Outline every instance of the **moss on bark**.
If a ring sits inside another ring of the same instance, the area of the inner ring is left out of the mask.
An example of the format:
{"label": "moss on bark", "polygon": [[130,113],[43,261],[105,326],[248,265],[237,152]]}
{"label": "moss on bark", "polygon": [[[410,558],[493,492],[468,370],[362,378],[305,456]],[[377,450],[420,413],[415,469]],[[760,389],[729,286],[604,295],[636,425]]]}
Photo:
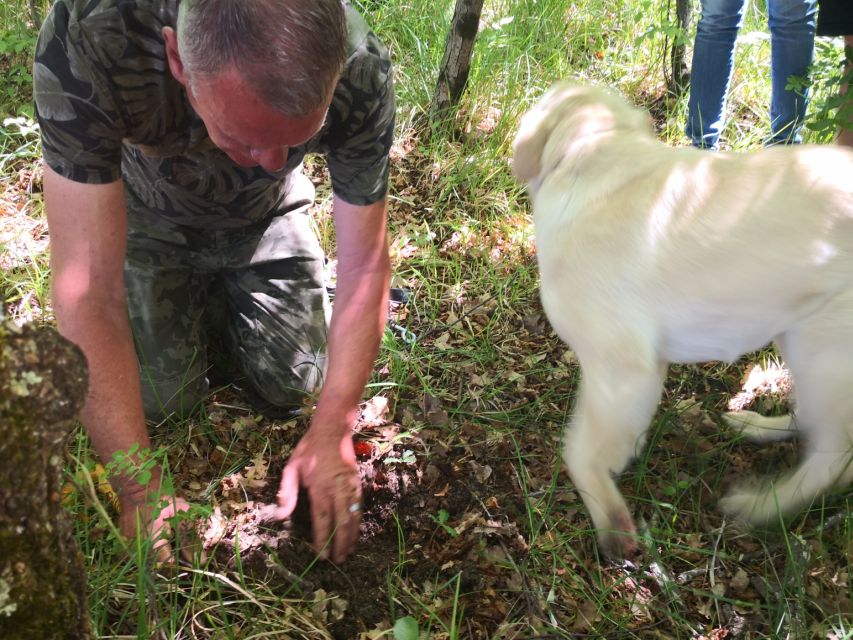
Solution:
{"label": "moss on bark", "polygon": [[85,360],[79,349],[50,328],[27,326],[20,328],[3,319],[0,323],[0,500],[0,638],[7,640],[52,639],[87,640],[93,637],[86,602],[85,568],[60,500],[63,446],[85,398],[88,377]]}

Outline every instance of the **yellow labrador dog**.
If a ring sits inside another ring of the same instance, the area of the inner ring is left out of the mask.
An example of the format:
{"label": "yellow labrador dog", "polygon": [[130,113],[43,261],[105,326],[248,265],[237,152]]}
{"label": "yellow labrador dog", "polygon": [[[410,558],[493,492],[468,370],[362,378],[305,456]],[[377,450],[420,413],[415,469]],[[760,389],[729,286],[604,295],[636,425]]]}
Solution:
{"label": "yellow labrador dog", "polygon": [[522,120],[514,145],[514,171],[531,191],[544,308],[555,330],[576,352],[583,372],[573,419],[564,437],[564,460],[596,526],[603,552],[621,558],[636,552],[635,528],[629,510],[613,479],[638,451],[657,405],[668,362],[729,361],[774,341],[793,374],[797,424],[789,417],[770,419],[746,412],[726,418],[755,439],[767,441],[798,432],[806,442],[804,460],[794,472],[763,487],[741,487],[722,500],[722,510],[751,523],[766,522],[807,505],[827,489],[853,482],[853,152],[829,146],[774,147],[749,154],[730,154],[669,147],[656,139],[647,115],[605,89],[566,82],[555,85]]}

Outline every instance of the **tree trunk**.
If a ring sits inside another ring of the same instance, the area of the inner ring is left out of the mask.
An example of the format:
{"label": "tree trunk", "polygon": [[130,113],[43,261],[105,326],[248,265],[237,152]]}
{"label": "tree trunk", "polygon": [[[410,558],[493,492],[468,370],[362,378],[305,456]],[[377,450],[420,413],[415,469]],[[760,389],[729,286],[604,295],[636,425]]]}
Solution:
{"label": "tree trunk", "polygon": [[484,0],[456,0],[455,10],[446,42],[445,49],[430,110],[430,121],[434,123],[444,120],[453,106],[457,105],[467,83],[473,51]]}
{"label": "tree trunk", "polygon": [[676,0],[676,25],[680,28],[681,35],[673,40],[672,48],[670,53],[671,73],[668,84],[669,91],[676,96],[681,96],[687,88],[689,83],[689,70],[685,62],[686,54],[686,34],[690,23],[691,13],[690,0]]}
{"label": "tree trunk", "polygon": [[88,640],[93,637],[86,601],[86,578],[82,557],[75,543],[67,516],[60,503],[63,448],[85,396],[88,376],[85,360],[79,349],[50,328],[27,326],[20,328],[0,318],[0,481],[0,638],[7,640]]}
{"label": "tree trunk", "polygon": [[37,31],[41,28],[42,22],[41,15],[38,4],[38,0],[29,0],[30,11],[31,13],[31,18],[36,31]]}

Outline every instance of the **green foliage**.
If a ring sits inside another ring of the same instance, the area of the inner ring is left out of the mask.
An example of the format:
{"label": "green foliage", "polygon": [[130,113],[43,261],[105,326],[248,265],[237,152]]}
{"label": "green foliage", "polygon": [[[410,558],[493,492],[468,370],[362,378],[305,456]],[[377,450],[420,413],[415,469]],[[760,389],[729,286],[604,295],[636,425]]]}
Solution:
{"label": "green foliage", "polygon": [[8,62],[7,78],[8,84],[5,89],[7,98],[13,99],[22,94],[26,94],[28,86],[33,82],[29,62],[30,53],[34,50],[36,35],[33,31],[20,32],[16,31],[0,33],[0,56]]}
{"label": "green foliage", "polygon": [[445,509],[440,509],[437,515],[429,515],[430,519],[434,522],[449,535],[456,538],[459,534],[455,528],[447,524],[449,518],[449,514]]}
{"label": "green foliage", "polygon": [[20,161],[32,162],[38,158],[39,152],[39,130],[38,125],[30,116],[23,115],[4,119],[0,128],[0,173],[9,165],[13,166]]}
{"label": "green foliage", "polygon": [[[105,467],[109,478],[120,478],[124,480],[132,480],[142,485],[148,485],[152,479],[152,472],[156,467],[168,467],[166,447],[161,447],[153,451],[149,449],[141,449],[138,443],[134,443],[127,451],[118,451],[113,453],[112,459]],[[158,493],[165,497],[174,495],[175,489],[171,476],[166,475],[161,478]]]}
{"label": "green foliage", "polygon": [[[815,92],[811,105],[810,113],[805,126],[813,132],[818,140],[830,141],[839,128],[853,128],[853,92],[841,96],[841,87],[850,85],[853,80],[853,70],[845,71],[846,60],[853,60],[853,49],[849,48],[841,53],[835,42],[820,39],[816,42],[815,59],[811,73],[811,80],[808,84]],[[797,89],[806,86],[807,82],[794,80],[792,88]]]}
{"label": "green foliage", "polygon": [[33,113],[31,104],[32,86],[32,57],[37,36],[37,30],[31,18],[30,7],[21,0],[14,0],[0,9],[0,72],[5,77],[0,92],[0,114],[15,114],[22,113],[31,117]]}
{"label": "green foliage", "polygon": [[393,635],[395,640],[418,640],[419,636],[419,629],[417,621],[413,616],[404,616],[396,621],[393,628]]}
{"label": "green foliage", "polygon": [[48,308],[50,274],[46,240],[41,237],[44,227],[40,194],[28,192],[17,194],[8,186],[15,183],[32,184],[33,165],[39,154],[38,125],[28,116],[20,115],[3,119],[0,125],[0,204],[4,209],[0,215],[0,291],[6,311],[12,316],[32,319],[45,317]]}
{"label": "green foliage", "polygon": [[670,10],[672,3],[663,3],[644,0],[636,6],[633,16],[636,23],[643,23],[648,15],[656,15],[656,20],[634,39],[634,43],[637,47],[645,41],[660,42],[661,36],[664,42],[680,45],[688,45],[692,42],[687,31],[676,23],[675,17]]}

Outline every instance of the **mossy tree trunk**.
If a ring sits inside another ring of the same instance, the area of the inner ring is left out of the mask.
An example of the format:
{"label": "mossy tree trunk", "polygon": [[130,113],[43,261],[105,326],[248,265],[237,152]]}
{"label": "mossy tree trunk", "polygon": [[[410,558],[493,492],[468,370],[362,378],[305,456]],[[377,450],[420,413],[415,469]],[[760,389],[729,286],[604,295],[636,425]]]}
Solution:
{"label": "mossy tree trunk", "polygon": [[60,503],[63,447],[86,393],[88,375],[85,360],[79,349],[50,328],[27,326],[20,328],[0,318],[0,638],[7,640],[87,640],[93,637],[86,602],[86,578],[82,558],[73,538],[69,521]]}
{"label": "mossy tree trunk", "polygon": [[479,27],[484,0],[456,0],[455,10],[446,42],[444,55],[439,71],[438,80],[430,109],[430,121],[434,123],[442,121],[448,116],[452,107],[457,105],[467,83],[474,46]]}

